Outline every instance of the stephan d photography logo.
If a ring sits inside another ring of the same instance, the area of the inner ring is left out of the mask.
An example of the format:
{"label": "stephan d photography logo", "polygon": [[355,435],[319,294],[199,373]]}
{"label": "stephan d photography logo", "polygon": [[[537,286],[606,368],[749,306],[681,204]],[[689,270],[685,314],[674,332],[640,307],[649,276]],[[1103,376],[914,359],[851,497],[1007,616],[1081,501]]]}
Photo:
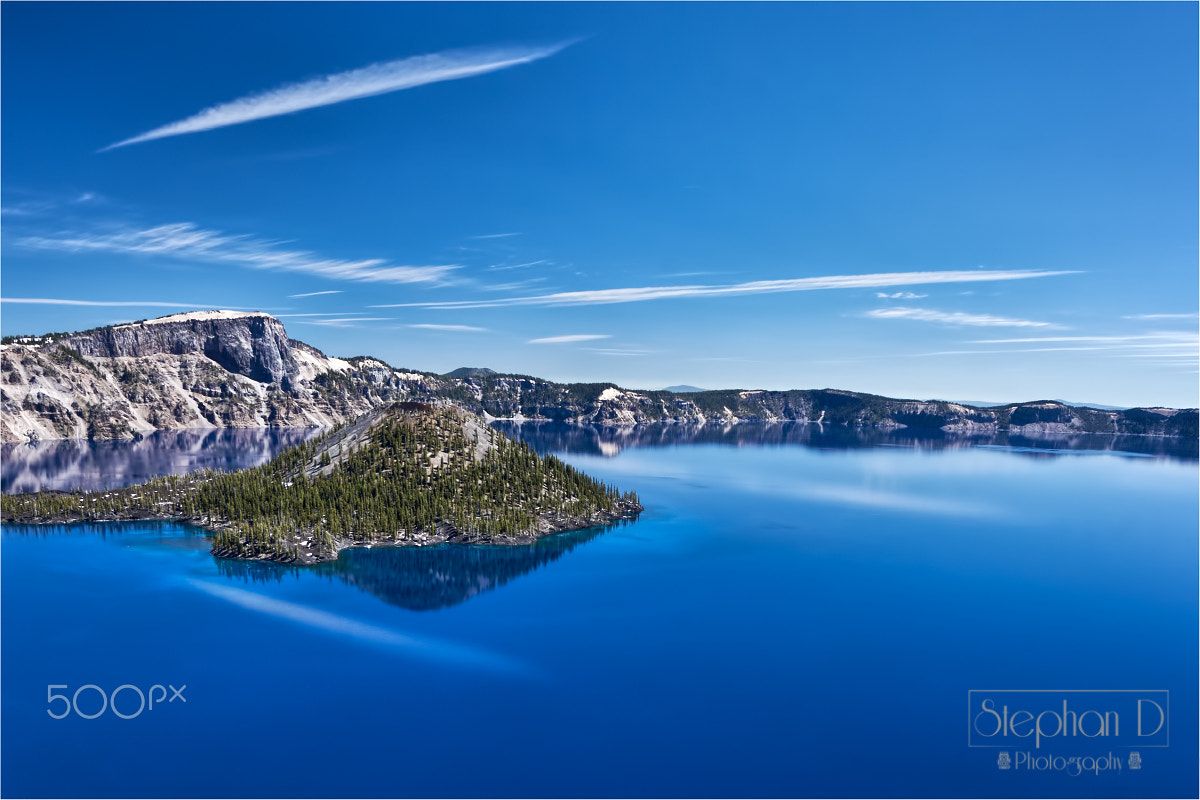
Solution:
{"label": "stephan d photography logo", "polygon": [[995,765],[1000,771],[1061,772],[1072,775],[1141,770],[1143,763],[1142,749],[1169,747],[1169,690],[969,690],[968,695],[968,747],[998,749]]}
{"label": "stephan d photography logo", "polygon": [[1169,746],[1169,692],[1165,690],[969,690],[968,695],[968,730],[970,747],[990,747],[1010,749],[1028,747],[1038,750],[1050,743],[1060,747],[1068,744],[1138,749]]}

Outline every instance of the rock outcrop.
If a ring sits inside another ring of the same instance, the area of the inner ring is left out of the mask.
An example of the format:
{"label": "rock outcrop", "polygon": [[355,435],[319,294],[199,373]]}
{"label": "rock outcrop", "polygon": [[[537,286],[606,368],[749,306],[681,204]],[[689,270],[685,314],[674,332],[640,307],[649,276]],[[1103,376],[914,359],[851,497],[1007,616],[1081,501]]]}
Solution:
{"label": "rock outcrop", "polygon": [[286,385],[298,371],[283,324],[277,319],[263,313],[217,312],[196,312],[106,328],[67,337],[63,344],[87,358],[144,358],[156,355],[180,356],[201,354],[226,371],[261,383]]}

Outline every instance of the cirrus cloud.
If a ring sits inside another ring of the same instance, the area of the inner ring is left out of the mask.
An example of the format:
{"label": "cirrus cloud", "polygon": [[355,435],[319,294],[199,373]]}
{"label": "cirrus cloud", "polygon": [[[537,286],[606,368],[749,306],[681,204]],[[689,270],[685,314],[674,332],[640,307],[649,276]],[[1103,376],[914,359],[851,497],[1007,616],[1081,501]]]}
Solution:
{"label": "cirrus cloud", "polygon": [[410,306],[446,309],[471,309],[522,306],[580,306],[614,304],[664,299],[751,295],[820,290],[889,287],[895,286],[1017,280],[1074,274],[1074,270],[959,270],[824,276],[805,278],[755,281],[728,285],[689,285],[623,288],[576,291],[524,297],[389,304],[372,306],[377,308]]}
{"label": "cirrus cloud", "polygon": [[944,312],[930,309],[895,307],[868,311],[865,316],[876,319],[903,319],[933,322],[954,325],[989,327],[1026,327],[1055,328],[1059,326],[1046,322],[1036,321],[985,314],[976,314],[961,312]]}
{"label": "cirrus cloud", "polygon": [[327,258],[310,252],[283,248],[279,243],[203,229],[191,223],[175,223],[143,229],[125,227],[110,231],[86,233],[68,233],[46,236],[29,236],[18,239],[15,243],[28,248],[74,253],[100,252],[165,256],[184,260],[231,265],[255,269],[305,273],[333,279],[404,284],[419,283],[442,284],[451,271],[458,269],[458,265],[392,266],[382,259],[346,260]]}
{"label": "cirrus cloud", "polygon": [[405,327],[409,328],[442,331],[455,332],[484,332],[488,328],[474,326],[453,324],[442,324],[420,323],[418,324],[409,324]]}
{"label": "cirrus cloud", "polygon": [[903,291],[901,292],[888,293],[882,292],[876,292],[875,297],[882,299],[920,299],[929,296],[925,294],[917,294],[910,291]]}
{"label": "cirrus cloud", "polygon": [[[155,301],[139,301],[119,300],[111,301],[101,300],[97,301],[72,299],[45,298],[7,297],[0,299],[0,303],[40,305],[55,305],[89,307],[149,307],[172,308],[186,308],[191,309],[209,307],[217,307],[201,303],[186,303]],[[222,308],[237,310],[244,310],[231,306],[222,306]]]}
{"label": "cirrus cloud", "polygon": [[611,335],[597,334],[573,334],[531,339],[526,343],[534,344],[568,343],[598,340],[612,338]]}
{"label": "cirrus cloud", "polygon": [[207,108],[192,116],[151,130],[105,147],[100,152],[157,139],[204,131],[392,92],[432,83],[472,77],[532,62],[553,55],[574,42],[569,41],[543,47],[515,46],[468,50],[453,50],[378,63],[357,69],[323,76],[254,94]]}

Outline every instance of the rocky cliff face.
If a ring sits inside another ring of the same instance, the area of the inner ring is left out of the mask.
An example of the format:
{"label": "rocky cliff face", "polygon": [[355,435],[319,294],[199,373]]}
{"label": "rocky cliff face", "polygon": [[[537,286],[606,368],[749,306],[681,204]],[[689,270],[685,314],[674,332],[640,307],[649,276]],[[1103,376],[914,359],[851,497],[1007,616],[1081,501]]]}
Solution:
{"label": "rocky cliff face", "polygon": [[388,401],[429,395],[443,383],[434,376],[396,371],[379,361],[365,358],[348,360],[327,357],[315,348],[289,339],[281,322],[267,315],[230,312],[195,312],[127,325],[0,346],[0,435],[5,442],[66,438],[133,438],[156,429],[327,426],[350,419]]}
{"label": "rocky cliff face", "polygon": [[559,384],[527,376],[497,374],[485,369],[463,370],[455,377],[397,370],[375,358],[334,359],[303,343],[288,338],[282,323],[269,315],[219,311],[182,314],[144,322],[0,346],[0,435],[5,442],[67,438],[128,438],[159,429],[332,425],[392,401],[449,402],[495,418],[556,420],[568,423],[619,426],[647,423],[712,423],[800,421],[824,425],[975,433],[1052,434],[1097,433],[1197,437],[1197,410],[1159,408],[1112,411],[1076,408],[1049,401],[982,409],[948,402],[901,400],[837,390],[667,392],[625,390],[610,384]]}
{"label": "rocky cliff face", "polygon": [[62,343],[87,358],[144,358],[157,355],[183,356],[201,354],[226,371],[262,383],[287,385],[298,371],[283,324],[267,314],[239,314],[235,312],[200,312],[105,328],[69,337]]}

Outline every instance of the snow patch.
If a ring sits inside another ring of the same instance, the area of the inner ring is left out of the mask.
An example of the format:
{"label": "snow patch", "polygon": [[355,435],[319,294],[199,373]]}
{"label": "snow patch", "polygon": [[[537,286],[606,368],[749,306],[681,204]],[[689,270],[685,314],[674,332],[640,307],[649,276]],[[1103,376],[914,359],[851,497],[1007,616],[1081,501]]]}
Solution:
{"label": "snow patch", "polygon": [[389,370],[388,366],[384,363],[375,359],[369,358],[364,358],[358,362],[359,369],[376,370]]}
{"label": "snow patch", "polygon": [[[143,321],[137,325],[147,325],[173,323],[199,320],[203,321],[221,319],[236,319],[250,317],[266,317],[274,319],[270,315],[263,312],[246,312],[226,310],[203,311],[187,312]],[[127,328],[134,327],[135,323],[113,327],[120,328]]]}
{"label": "snow patch", "polygon": [[342,359],[320,356],[304,348],[294,347],[291,350],[293,358],[303,366],[308,366],[316,370],[315,374],[329,370],[347,372],[353,369],[350,363]]}
{"label": "snow patch", "polygon": [[604,390],[599,396],[599,400],[604,401],[612,401],[620,398],[623,394],[620,390],[611,387]]}

